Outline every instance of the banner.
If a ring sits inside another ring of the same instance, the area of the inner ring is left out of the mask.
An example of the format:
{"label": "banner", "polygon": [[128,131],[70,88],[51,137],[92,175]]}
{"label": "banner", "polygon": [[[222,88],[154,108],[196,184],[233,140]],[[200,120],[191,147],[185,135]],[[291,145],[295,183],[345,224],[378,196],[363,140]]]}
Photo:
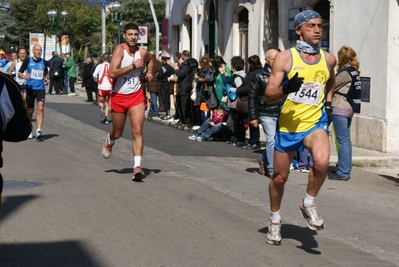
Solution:
{"label": "banner", "polygon": [[162,49],[164,50],[168,50],[169,48],[169,39],[168,41],[169,33],[168,35],[169,20],[167,19],[163,19],[162,22]]}
{"label": "banner", "polygon": [[70,52],[70,46],[68,38],[68,35],[63,35],[61,38],[61,46],[60,44],[56,44],[57,41],[54,35],[46,35],[46,36],[42,33],[29,33],[29,52],[30,56],[32,56],[31,52],[34,45],[37,44],[41,45],[43,50],[42,54],[42,58],[46,60],[52,59],[52,55],[53,51],[57,51],[59,54],[67,52]]}

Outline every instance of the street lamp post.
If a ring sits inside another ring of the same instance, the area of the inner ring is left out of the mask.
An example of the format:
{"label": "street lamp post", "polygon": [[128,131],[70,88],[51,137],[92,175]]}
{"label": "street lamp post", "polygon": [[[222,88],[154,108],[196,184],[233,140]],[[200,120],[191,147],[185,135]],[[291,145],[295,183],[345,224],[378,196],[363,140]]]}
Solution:
{"label": "street lamp post", "polygon": [[[59,44],[58,31],[58,27],[60,26],[64,26],[66,23],[66,18],[68,14],[67,11],[63,10],[60,14],[61,18],[59,20],[58,15],[56,10],[49,10],[47,13],[48,18],[50,23],[53,25],[56,39],[56,43],[55,50],[57,53],[57,48]],[[45,54],[45,51],[44,52]]]}
{"label": "street lamp post", "polygon": [[[120,29],[120,15],[117,13],[119,12],[121,8],[121,4],[118,2],[113,2],[109,4],[108,8],[112,15],[115,14],[115,16],[117,24],[117,39],[116,37],[117,44],[115,45],[119,45],[120,43],[121,30]],[[113,18],[112,19],[113,21]]]}

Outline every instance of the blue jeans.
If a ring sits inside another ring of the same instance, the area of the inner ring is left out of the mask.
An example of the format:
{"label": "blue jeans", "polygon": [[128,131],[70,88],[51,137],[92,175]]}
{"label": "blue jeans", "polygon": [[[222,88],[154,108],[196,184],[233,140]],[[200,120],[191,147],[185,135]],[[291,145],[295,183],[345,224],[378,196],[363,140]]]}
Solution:
{"label": "blue jeans", "polygon": [[158,93],[154,92],[152,92],[150,93],[151,103],[151,107],[150,112],[151,110],[152,115],[158,115],[159,113],[158,105],[157,100]]}
{"label": "blue jeans", "polygon": [[274,157],[275,139],[277,121],[277,117],[264,116],[260,116],[258,119],[260,123],[261,124],[265,135],[266,141],[266,147],[265,149],[260,156],[259,161],[265,166],[269,165],[269,166],[268,170],[271,175],[273,172]]}
{"label": "blue jeans", "polygon": [[64,94],[67,94],[68,90],[68,77],[65,73],[64,75],[63,84],[64,86],[64,90],[63,88]]}
{"label": "blue jeans", "polygon": [[309,157],[309,162],[308,160],[308,156],[309,152],[306,148],[302,151],[299,151],[298,154],[299,158],[298,165],[300,167],[305,167],[310,166],[308,167],[313,167],[313,160],[311,154]]}
{"label": "blue jeans", "polygon": [[352,120],[353,119],[338,115],[333,115],[333,124],[335,132],[338,157],[338,159],[336,171],[337,175],[342,176],[340,177],[346,178],[350,177],[351,170],[352,164],[352,146],[350,138],[350,129]]}
{"label": "blue jeans", "polygon": [[221,131],[222,127],[222,124],[220,123],[216,124],[215,126],[211,127],[209,123],[210,122],[212,121],[212,118],[208,118],[200,127],[195,133],[195,136],[200,136],[205,140],[207,140],[214,134]]}

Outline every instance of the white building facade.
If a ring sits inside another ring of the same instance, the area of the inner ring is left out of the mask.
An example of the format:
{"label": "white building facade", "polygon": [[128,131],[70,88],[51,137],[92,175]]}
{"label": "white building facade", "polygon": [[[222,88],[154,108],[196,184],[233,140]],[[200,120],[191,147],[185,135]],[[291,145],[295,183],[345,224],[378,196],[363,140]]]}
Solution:
{"label": "white building facade", "polygon": [[198,58],[204,55],[211,57],[221,55],[228,64],[231,57],[238,55],[244,58],[256,54],[263,60],[267,47],[276,46],[283,50],[288,49],[296,43],[293,33],[293,17],[302,10],[313,9],[323,16],[323,34],[321,47],[336,55],[338,50],[344,45],[351,46],[358,54],[362,79],[362,100],[361,113],[354,116],[351,129],[353,146],[393,153],[399,153],[399,110],[395,110],[399,99],[399,66],[399,20],[395,17],[399,12],[399,0],[245,0],[166,0],[166,14],[162,29],[163,40],[162,48],[172,53],[188,49],[194,58]]}

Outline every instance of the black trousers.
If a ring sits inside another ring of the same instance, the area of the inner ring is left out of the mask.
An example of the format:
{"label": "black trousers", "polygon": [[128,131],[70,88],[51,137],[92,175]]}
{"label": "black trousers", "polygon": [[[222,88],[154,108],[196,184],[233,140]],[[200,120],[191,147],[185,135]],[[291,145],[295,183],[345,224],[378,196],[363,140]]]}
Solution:
{"label": "black trousers", "polygon": [[189,95],[177,95],[178,100],[179,98],[180,108],[179,106],[180,114],[182,119],[182,123],[189,125],[191,125],[191,100]]}
{"label": "black trousers", "polygon": [[69,77],[69,83],[70,91],[71,93],[75,93],[75,84],[76,78],[74,77]]}
{"label": "black trousers", "polygon": [[[60,91],[62,91],[61,77],[55,77],[53,78],[52,78],[54,86],[54,87],[56,94],[59,94]],[[50,92],[52,91],[50,87]]]}
{"label": "black trousers", "polygon": [[166,113],[166,115],[169,115],[170,109],[170,99],[169,86],[167,87],[161,87],[160,89],[161,97],[164,107],[164,109]]}
{"label": "black trousers", "polygon": [[50,77],[49,90],[49,91],[47,92],[52,93],[54,86],[54,78],[52,77]]}
{"label": "black trousers", "polygon": [[93,100],[92,93],[92,88],[90,86],[86,86],[85,89],[86,89],[87,97],[88,100],[91,101]]}

